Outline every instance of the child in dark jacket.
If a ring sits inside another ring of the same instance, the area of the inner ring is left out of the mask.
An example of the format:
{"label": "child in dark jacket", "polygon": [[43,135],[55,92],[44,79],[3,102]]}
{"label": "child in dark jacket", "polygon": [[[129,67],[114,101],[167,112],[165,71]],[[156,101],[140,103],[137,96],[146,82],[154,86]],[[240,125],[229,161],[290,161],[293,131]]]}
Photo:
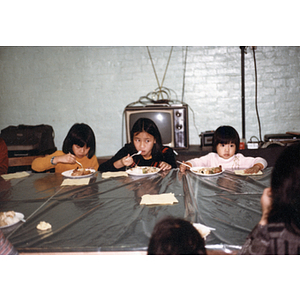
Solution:
{"label": "child in dark jacket", "polygon": [[[128,167],[143,166],[151,166],[158,167],[163,170],[169,170],[172,168],[177,168],[174,151],[169,147],[163,146],[160,133],[156,125],[152,120],[145,118],[140,118],[134,124],[131,131],[131,142],[118,151],[111,159],[101,164],[98,169],[100,172],[113,171],[119,171],[124,170]],[[138,153],[139,152],[141,153],[132,157],[132,154]]]}

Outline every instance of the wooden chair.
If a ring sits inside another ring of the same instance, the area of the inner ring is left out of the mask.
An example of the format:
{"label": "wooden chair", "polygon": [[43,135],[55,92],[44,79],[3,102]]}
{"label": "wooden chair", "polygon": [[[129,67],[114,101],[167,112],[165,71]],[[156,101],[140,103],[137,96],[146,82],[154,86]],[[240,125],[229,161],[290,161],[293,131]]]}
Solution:
{"label": "wooden chair", "polygon": [[26,171],[31,170],[31,165],[34,159],[42,156],[26,156],[22,157],[9,157],[8,160],[8,173],[12,173],[17,171],[26,170]]}

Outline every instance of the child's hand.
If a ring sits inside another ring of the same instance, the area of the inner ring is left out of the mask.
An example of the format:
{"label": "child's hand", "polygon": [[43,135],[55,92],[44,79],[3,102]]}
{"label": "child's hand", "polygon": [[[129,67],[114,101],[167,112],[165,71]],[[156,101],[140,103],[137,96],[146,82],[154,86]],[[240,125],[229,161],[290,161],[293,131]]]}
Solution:
{"label": "child's hand", "polygon": [[76,159],[75,155],[74,155],[70,153],[66,154],[60,156],[56,156],[53,161],[54,164],[60,163],[67,164],[74,164],[76,163]]}
{"label": "child's hand", "polygon": [[259,163],[260,164],[255,164],[254,166],[248,169],[244,170],[244,173],[249,174],[257,173],[261,170],[263,169],[263,165]]}
{"label": "child's hand", "polygon": [[271,210],[273,201],[272,198],[271,188],[265,188],[261,197],[262,216],[262,217],[259,223],[259,224],[264,225],[266,225],[269,214]]}
{"label": "child's hand", "polygon": [[[184,172],[188,169],[190,169],[188,167],[182,164],[180,164],[180,168],[179,166],[180,172]],[[192,167],[191,163],[187,162],[183,162],[185,161],[182,162],[190,166],[191,167]]]}
{"label": "child's hand", "polygon": [[161,163],[160,161],[159,167],[162,171],[169,170],[173,167],[167,163],[163,161]]}
{"label": "child's hand", "polygon": [[134,161],[132,157],[131,157],[129,153],[127,156],[122,158],[121,161],[123,165],[128,167],[128,166],[132,165]]}

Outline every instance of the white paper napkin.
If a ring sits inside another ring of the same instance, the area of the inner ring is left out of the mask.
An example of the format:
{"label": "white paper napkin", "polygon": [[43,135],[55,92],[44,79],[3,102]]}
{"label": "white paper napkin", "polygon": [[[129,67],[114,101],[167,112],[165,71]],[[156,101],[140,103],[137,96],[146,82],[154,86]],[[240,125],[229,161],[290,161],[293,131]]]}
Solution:
{"label": "white paper napkin", "polygon": [[178,203],[178,201],[175,197],[173,193],[164,193],[166,194],[152,195],[148,195],[150,194],[143,195],[141,200],[140,205],[171,205],[175,203]]}
{"label": "white paper napkin", "polygon": [[235,174],[238,175],[248,176],[251,175],[251,176],[254,175],[261,175],[263,174],[262,171],[260,171],[256,173],[247,173],[243,172],[246,170],[235,170]]}
{"label": "white paper napkin", "polygon": [[8,174],[3,174],[1,175],[5,180],[9,180],[15,178],[20,178],[25,177],[31,175],[28,172],[24,171],[23,172],[19,172]]}
{"label": "white paper napkin", "polygon": [[88,185],[90,180],[90,178],[81,178],[79,179],[64,179],[64,180],[61,185],[62,186],[79,185]]}
{"label": "white paper napkin", "polygon": [[213,228],[211,228],[204,225],[200,223],[193,223],[194,228],[195,227],[202,237],[202,238],[206,239],[206,237],[210,234],[211,230],[216,230]]}
{"label": "white paper napkin", "polygon": [[102,173],[102,178],[105,179],[113,177],[121,177],[123,176],[128,177],[128,173],[124,171],[119,171],[117,172],[106,172]]}

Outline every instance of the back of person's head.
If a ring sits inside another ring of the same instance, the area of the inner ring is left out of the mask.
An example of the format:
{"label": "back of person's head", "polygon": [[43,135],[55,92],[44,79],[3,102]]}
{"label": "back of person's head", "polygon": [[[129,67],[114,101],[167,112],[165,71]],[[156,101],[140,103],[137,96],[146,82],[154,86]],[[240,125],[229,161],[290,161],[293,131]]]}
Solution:
{"label": "back of person's head", "polygon": [[202,254],[206,254],[205,242],[195,227],[189,222],[180,218],[167,217],[163,219],[156,224],[154,228],[149,242],[148,249],[148,255],[185,255]]}
{"label": "back of person's head", "polygon": [[240,144],[240,138],[238,133],[233,127],[229,126],[221,126],[217,128],[218,129],[214,132],[213,141],[213,151],[217,153],[216,148],[218,144],[225,144],[234,143],[236,146],[236,153],[238,152]]}
{"label": "back of person's head", "polygon": [[271,211],[268,219],[269,223],[276,222],[283,222],[287,224],[295,224],[300,230],[300,142],[286,147],[278,158],[275,164],[272,172],[271,185],[272,198],[273,202]]}
{"label": "back of person's head", "polygon": [[88,154],[88,158],[91,158],[95,153],[96,149],[96,145],[95,136],[93,131],[89,125],[82,123],[75,123],[70,129],[63,143],[63,147],[62,151],[67,154],[67,153],[71,153],[74,154],[72,148],[74,144],[80,146],[78,147],[82,147],[85,145],[90,149]]}

